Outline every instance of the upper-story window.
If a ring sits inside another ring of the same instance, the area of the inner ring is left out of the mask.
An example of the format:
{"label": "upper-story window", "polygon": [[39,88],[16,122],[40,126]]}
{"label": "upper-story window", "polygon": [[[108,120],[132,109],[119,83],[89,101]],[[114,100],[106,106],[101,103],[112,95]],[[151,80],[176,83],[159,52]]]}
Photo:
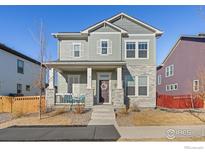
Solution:
{"label": "upper-story window", "polygon": [[100,39],[102,40],[98,40],[97,43],[97,54],[104,55],[112,54],[112,41],[108,39]]}
{"label": "upper-story window", "polygon": [[173,64],[168,66],[165,68],[165,77],[169,77],[174,75],[174,65]]}
{"label": "upper-story window", "polygon": [[162,78],[161,75],[158,75],[157,79],[158,83],[158,85],[161,85]]}
{"label": "upper-story window", "polygon": [[73,43],[73,57],[80,57],[81,47],[81,43]]}
{"label": "upper-story window", "polygon": [[126,41],[126,45],[125,43],[126,49],[126,54],[125,54],[127,59],[133,59],[131,58],[135,59],[137,58],[138,59],[148,59],[148,41],[144,41],[132,40],[134,41],[130,40],[132,41]]}
{"label": "upper-story window", "polygon": [[148,56],[148,43],[146,42],[138,42],[138,58],[147,58]]}
{"label": "upper-story window", "polygon": [[20,60],[17,60],[17,72],[23,74],[24,74],[24,61]]}
{"label": "upper-story window", "polygon": [[108,54],[108,40],[101,40],[101,54]]}
{"label": "upper-story window", "polygon": [[126,42],[126,57],[129,58],[135,58],[135,54],[136,50],[135,51],[136,45],[135,47],[135,42]]}

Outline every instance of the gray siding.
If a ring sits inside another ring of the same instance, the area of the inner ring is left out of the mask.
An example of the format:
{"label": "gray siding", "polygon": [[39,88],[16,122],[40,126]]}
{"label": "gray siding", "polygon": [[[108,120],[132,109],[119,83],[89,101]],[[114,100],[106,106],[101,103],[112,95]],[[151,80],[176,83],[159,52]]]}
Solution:
{"label": "gray siding", "polygon": [[103,26],[93,31],[96,32],[115,32],[117,31],[113,28],[107,25],[105,26]]}
{"label": "gray siding", "polygon": [[125,17],[124,18],[120,18],[120,19],[112,23],[115,25],[119,27],[120,27],[125,30],[130,34],[152,34],[153,32],[136,23],[130,20]]}
{"label": "gray siding", "polygon": [[[121,60],[121,37],[120,33],[118,34],[94,34],[92,32],[88,38],[89,46],[89,59],[92,60],[106,61],[115,60],[117,61]],[[107,39],[111,41],[112,43],[112,47],[111,45],[112,50],[112,54],[105,55],[101,55],[97,53],[98,43],[99,40],[100,42],[100,39]]]}

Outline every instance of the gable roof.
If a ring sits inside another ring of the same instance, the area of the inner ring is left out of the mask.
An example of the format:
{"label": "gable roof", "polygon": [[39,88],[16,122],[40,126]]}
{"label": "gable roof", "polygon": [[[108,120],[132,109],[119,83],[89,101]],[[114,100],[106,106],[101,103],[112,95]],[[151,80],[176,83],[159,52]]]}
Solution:
{"label": "gable roof", "polygon": [[35,64],[40,65],[42,64],[40,62],[25,55],[13,49],[12,49],[9,47],[1,43],[0,44],[0,49],[1,49],[9,53],[22,58],[27,60]]}
{"label": "gable roof", "polygon": [[164,64],[174,51],[174,50],[182,40],[197,41],[203,42],[201,41],[205,42],[205,34],[204,36],[199,34],[200,35],[186,35],[180,36],[176,43],[174,45],[171,49],[167,56],[165,58],[163,62],[161,63],[163,64],[161,64],[156,68],[161,69],[159,68],[163,67]]}
{"label": "gable roof", "polygon": [[112,23],[112,21],[114,21],[122,16],[123,16],[137,23],[150,30],[156,33],[157,36],[160,36],[164,33],[162,31],[152,26],[147,24],[144,22],[140,21],[140,20],[130,16],[124,13],[120,13],[108,19],[107,20],[107,21]]}
{"label": "gable roof", "polygon": [[102,26],[102,25],[106,25],[106,24],[115,29],[122,33],[127,33],[127,31],[109,22],[105,20],[103,21],[98,23],[90,27],[89,27],[86,29],[80,32],[83,33],[88,33],[92,30]]}

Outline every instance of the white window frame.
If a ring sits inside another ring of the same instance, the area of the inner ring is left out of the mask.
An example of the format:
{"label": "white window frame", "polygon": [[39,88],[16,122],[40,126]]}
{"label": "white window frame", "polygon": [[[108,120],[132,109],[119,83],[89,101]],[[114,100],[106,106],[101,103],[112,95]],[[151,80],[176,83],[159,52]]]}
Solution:
{"label": "white window frame", "polygon": [[[174,76],[174,64],[172,64],[166,67],[165,68],[165,77],[169,77]],[[173,70],[171,72],[171,68],[173,68]],[[172,72],[172,74],[170,73]]]}
{"label": "white window frame", "polygon": [[[178,83],[173,83],[175,84],[170,84],[166,85],[166,91],[174,91],[178,90]],[[175,86],[177,86],[176,90],[175,87]],[[174,89],[171,88],[172,86],[173,88]]]}
{"label": "white window frame", "polygon": [[[135,84],[136,82],[135,86],[136,84],[135,91],[135,96],[140,97],[149,97],[149,76],[147,75],[137,75],[139,76],[135,76]],[[147,95],[139,95],[138,90],[139,87],[137,86],[139,86],[138,79],[140,76],[146,76],[147,78]]]}
{"label": "white window frame", "polygon": [[158,85],[161,85],[162,80],[162,76],[160,75],[157,76],[157,81]]}
{"label": "white window frame", "polygon": [[[109,51],[109,39],[100,39],[100,55],[106,56],[110,54],[108,53]],[[102,54],[102,42],[105,41],[107,42],[107,54]]]}
{"label": "white window frame", "polygon": [[[125,40],[125,46],[124,44],[125,48],[124,46],[125,50],[124,49],[125,53],[125,59],[137,59],[141,60],[145,59],[149,59],[149,48],[150,40],[148,40],[144,39],[146,40],[142,39],[144,40],[139,39],[141,40],[132,39],[130,40]],[[139,58],[139,49],[138,48],[139,42],[147,42],[147,57],[145,58]],[[126,47],[127,42],[135,42],[135,57],[131,58],[127,58],[127,47],[126,49],[127,45]]]}
{"label": "white window frame", "polygon": [[[73,58],[81,58],[81,54],[82,48],[81,50],[82,46],[80,42],[75,42],[73,43],[72,44],[73,50],[72,54]],[[79,45],[80,46],[79,49],[79,57],[76,57],[74,51],[75,53],[75,48],[74,47],[75,45]]]}
{"label": "white window frame", "polygon": [[[199,83],[200,85],[199,80],[194,80],[193,80],[193,90],[194,92],[198,92],[199,90]],[[198,86],[196,91],[195,89],[195,85],[196,87],[195,82],[197,81],[198,82]]]}

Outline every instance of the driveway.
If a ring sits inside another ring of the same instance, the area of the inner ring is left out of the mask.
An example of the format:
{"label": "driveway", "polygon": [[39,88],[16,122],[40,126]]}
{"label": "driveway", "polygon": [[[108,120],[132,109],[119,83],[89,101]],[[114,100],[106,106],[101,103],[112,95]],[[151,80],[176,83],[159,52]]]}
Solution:
{"label": "driveway", "polygon": [[115,126],[111,125],[91,125],[87,126],[37,126],[16,126],[3,129],[0,129],[0,141],[115,141],[119,139],[120,135],[116,129]]}

